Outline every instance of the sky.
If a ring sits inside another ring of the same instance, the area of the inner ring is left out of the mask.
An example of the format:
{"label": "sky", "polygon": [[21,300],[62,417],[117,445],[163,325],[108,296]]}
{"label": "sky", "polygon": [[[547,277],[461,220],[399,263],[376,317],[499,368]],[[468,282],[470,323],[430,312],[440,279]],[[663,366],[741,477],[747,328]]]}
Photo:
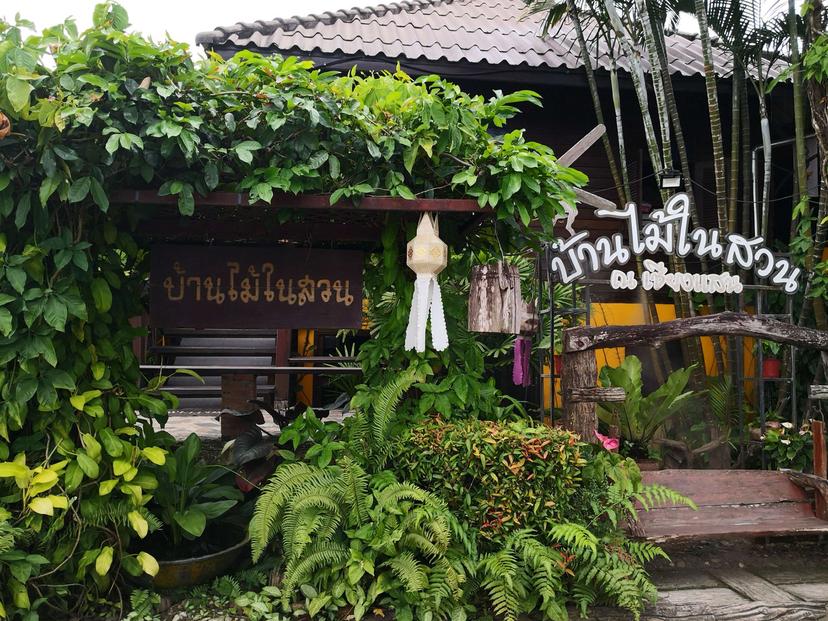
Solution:
{"label": "sky", "polygon": [[[194,45],[196,33],[232,24],[239,21],[251,21],[310,14],[350,7],[375,4],[374,0],[258,0],[225,1],[209,0],[120,0],[120,4],[126,8],[129,14],[132,30],[141,32],[157,40],[163,40],[168,32],[173,39]],[[11,22],[16,13],[33,22],[38,29],[62,22],[67,17],[73,16],[81,29],[91,26],[92,9],[100,0],[0,0],[0,16]]]}

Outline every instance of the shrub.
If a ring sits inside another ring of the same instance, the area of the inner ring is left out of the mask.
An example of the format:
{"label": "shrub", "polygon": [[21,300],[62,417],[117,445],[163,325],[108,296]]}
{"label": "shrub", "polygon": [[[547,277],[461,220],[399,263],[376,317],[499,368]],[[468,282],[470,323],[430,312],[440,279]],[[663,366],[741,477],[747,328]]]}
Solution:
{"label": "shrub", "polygon": [[544,534],[574,511],[571,501],[581,482],[581,469],[586,463],[583,456],[584,445],[571,432],[547,426],[536,426],[520,422],[505,423],[471,420],[449,423],[437,418],[412,429],[410,433],[399,440],[395,446],[394,469],[402,479],[411,481],[444,497],[452,510],[480,533],[483,539],[494,540],[511,531],[529,528]]}
{"label": "shrub", "polygon": [[476,420],[451,423],[435,418],[416,426],[394,444],[391,462],[398,476],[442,497],[471,535],[477,534],[473,581],[483,589],[483,608],[492,609],[499,619],[514,621],[524,614],[540,612],[544,619],[567,619],[566,604],[574,602],[583,613],[594,603],[606,603],[626,608],[638,619],[645,603],[657,595],[643,564],[664,552],[655,545],[627,540],[621,524],[635,515],[637,501],[644,509],[659,502],[693,503],[663,486],[642,486],[640,473],[634,461],[579,441],[572,432],[528,422],[500,423]]}

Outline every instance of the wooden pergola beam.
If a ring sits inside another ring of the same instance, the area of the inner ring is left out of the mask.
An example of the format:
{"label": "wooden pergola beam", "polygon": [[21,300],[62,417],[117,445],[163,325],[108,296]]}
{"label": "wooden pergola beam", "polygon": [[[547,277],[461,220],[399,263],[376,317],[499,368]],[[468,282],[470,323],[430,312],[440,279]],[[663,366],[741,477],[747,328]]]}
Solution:
{"label": "wooden pergola beam", "polygon": [[699,336],[747,336],[805,348],[828,351],[828,332],[797,326],[770,318],[734,312],[724,312],[715,314],[675,320],[654,324],[627,326],[575,327],[566,330],[564,334],[564,353],[582,352],[594,349],[649,344]]}
{"label": "wooden pergola beam", "polygon": [[[321,210],[352,209],[364,211],[398,212],[483,213],[493,214],[492,208],[481,208],[476,199],[440,199],[420,198],[409,200],[400,197],[378,196],[365,196],[356,201],[344,199],[331,206],[329,194],[304,194],[296,195],[284,193],[276,193],[270,203],[259,202],[251,204],[246,193],[222,192],[213,192],[203,196],[195,195],[195,206],[230,207],[265,206],[303,210]],[[176,205],[178,201],[177,196],[159,196],[155,190],[121,190],[113,193],[110,197],[111,202],[118,204],[164,205]]]}
{"label": "wooden pergola beam", "polygon": [[828,332],[793,325],[766,317],[733,312],[724,312],[715,314],[674,320],[656,324],[625,326],[582,326],[570,328],[564,331],[561,382],[563,395],[581,395],[589,398],[564,400],[565,426],[579,434],[584,440],[590,440],[596,427],[596,401],[604,397],[594,391],[598,373],[596,359],[593,350],[601,348],[624,347],[670,341],[689,337],[729,335],[750,337],[805,348],[828,351]]}

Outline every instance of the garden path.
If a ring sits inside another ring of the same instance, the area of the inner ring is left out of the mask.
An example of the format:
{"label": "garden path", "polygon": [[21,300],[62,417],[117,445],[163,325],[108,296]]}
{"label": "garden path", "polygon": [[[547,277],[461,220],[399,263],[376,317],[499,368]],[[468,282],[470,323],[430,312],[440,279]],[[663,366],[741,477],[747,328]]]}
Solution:
{"label": "garden path", "polygon": [[[748,540],[733,539],[719,542],[696,542],[665,547],[673,563],[658,561],[652,566],[652,576],[659,590],[659,600],[642,615],[642,621],[660,621],[670,619],[685,621],[785,621],[828,620],[828,541],[812,540],[793,540],[762,544]],[[618,621],[630,618],[616,610],[595,609],[589,619],[596,621]]]}
{"label": "garden path", "polygon": [[[221,440],[220,422],[216,418],[221,410],[182,410],[180,411],[172,411],[164,428],[178,440],[183,440],[191,433],[195,433],[203,440],[212,441]],[[265,424],[259,426],[269,433],[278,433],[279,427],[265,414]],[[341,421],[344,415],[342,411],[332,411],[331,415],[323,420],[332,420]]]}

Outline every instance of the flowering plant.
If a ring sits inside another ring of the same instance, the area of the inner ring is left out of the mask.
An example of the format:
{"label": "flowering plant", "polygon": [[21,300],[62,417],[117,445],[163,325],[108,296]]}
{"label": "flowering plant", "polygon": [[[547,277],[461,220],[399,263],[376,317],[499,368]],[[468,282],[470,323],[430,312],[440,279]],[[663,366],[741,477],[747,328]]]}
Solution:
{"label": "flowering plant", "polygon": [[799,471],[808,471],[812,469],[813,442],[812,433],[808,424],[803,424],[801,428],[796,430],[791,422],[783,422],[777,427],[769,427],[762,438],[763,444],[763,450],[768,457],[770,467],[775,468],[788,468]]}

